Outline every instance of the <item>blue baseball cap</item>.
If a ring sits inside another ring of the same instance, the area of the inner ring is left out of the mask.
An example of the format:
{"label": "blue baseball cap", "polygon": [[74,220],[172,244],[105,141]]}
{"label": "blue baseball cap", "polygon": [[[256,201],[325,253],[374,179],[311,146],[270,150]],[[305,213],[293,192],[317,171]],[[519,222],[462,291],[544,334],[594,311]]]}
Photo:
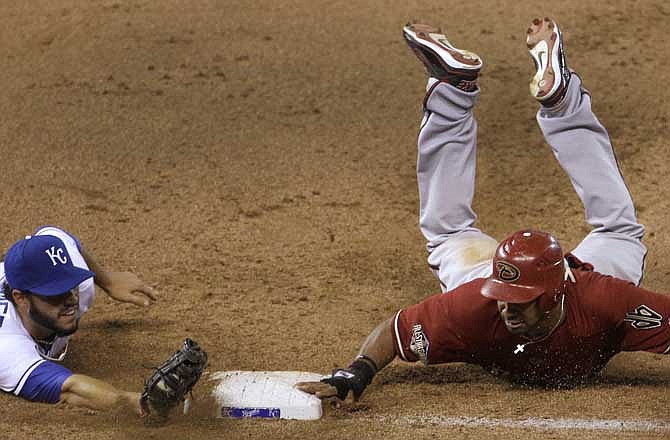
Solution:
{"label": "blue baseball cap", "polygon": [[36,236],[28,236],[12,245],[5,256],[4,265],[6,279],[11,288],[30,292],[44,296],[54,296],[62,294],[74,288],[85,280],[95,276],[94,272],[74,266],[65,244],[60,238],[52,235],[38,235]]}

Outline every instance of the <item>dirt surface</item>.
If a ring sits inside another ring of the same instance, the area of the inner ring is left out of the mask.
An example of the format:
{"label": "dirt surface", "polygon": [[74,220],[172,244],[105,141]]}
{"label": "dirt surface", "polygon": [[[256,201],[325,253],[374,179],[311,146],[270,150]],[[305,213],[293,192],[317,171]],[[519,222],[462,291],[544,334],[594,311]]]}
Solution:
{"label": "dirt surface", "polygon": [[[647,289],[668,291],[670,242],[667,143],[670,100],[667,25],[670,9],[667,1],[561,1],[543,5],[535,1],[264,1],[36,0],[27,2],[0,0],[0,149],[2,157],[0,243],[2,250],[41,224],[56,224],[73,232],[109,268],[135,271],[162,292],[161,301],[147,311],[113,302],[100,291],[93,309],[84,319],[65,365],[77,372],[102,378],[121,388],[138,391],[149,371],[190,335],[209,350],[212,370],[296,370],[324,372],[349,361],[370,329],[400,308],[440,290],[425,262],[424,240],[417,227],[416,142],[426,73],[401,40],[401,26],[410,19],[444,25],[453,44],[478,52],[487,62],[480,81],[477,209],[480,227],[498,238],[527,225],[553,231],[568,250],[588,232],[579,200],[542,139],[534,119],[536,107],[527,90],[533,64],[525,51],[525,31],[533,16],[556,16],[564,31],[568,61],[594,95],[594,111],[609,130],[624,175],[647,231]],[[565,391],[523,390],[466,365],[424,368],[396,362],[380,374],[359,406],[326,410],[318,422],[216,420],[203,413],[176,418],[166,427],[150,428],[131,417],[28,403],[8,395],[0,395],[0,430],[5,438],[78,439],[157,438],[495,438],[663,438],[669,432],[597,431],[551,428],[447,426],[430,417],[548,418],[670,422],[670,361],[645,353],[618,355],[606,370],[600,383]]]}

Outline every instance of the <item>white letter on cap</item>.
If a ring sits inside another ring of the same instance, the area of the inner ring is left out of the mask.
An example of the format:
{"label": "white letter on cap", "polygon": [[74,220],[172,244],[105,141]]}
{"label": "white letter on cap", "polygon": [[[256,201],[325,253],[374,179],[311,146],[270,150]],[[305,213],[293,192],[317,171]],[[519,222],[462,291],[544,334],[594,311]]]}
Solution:
{"label": "white letter on cap", "polygon": [[63,251],[62,247],[57,249],[56,251],[53,245],[50,249],[45,250],[45,252],[50,258],[54,267],[55,266],[57,265],[56,258],[60,263],[64,264],[67,263],[67,257],[66,257],[62,255]]}

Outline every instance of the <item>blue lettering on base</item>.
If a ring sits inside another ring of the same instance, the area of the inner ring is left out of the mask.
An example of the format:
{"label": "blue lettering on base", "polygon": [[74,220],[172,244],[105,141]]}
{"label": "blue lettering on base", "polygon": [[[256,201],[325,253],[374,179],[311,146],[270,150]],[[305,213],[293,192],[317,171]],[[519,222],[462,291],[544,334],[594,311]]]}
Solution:
{"label": "blue lettering on base", "polygon": [[221,417],[238,418],[280,418],[280,408],[272,408],[268,407],[264,408],[253,408],[231,407],[221,407]]}

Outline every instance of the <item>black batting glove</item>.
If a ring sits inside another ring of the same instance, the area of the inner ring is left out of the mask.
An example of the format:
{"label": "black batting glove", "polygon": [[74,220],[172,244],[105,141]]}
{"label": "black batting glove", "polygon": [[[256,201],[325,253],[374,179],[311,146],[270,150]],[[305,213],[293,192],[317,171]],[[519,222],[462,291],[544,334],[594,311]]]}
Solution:
{"label": "black batting glove", "polygon": [[337,390],[337,398],[340,400],[345,400],[351,390],[353,393],[354,400],[357,401],[365,389],[371,382],[375,374],[374,369],[366,362],[362,360],[356,360],[346,369],[335,369],[330,377],[322,379],[321,382],[334,386]]}

